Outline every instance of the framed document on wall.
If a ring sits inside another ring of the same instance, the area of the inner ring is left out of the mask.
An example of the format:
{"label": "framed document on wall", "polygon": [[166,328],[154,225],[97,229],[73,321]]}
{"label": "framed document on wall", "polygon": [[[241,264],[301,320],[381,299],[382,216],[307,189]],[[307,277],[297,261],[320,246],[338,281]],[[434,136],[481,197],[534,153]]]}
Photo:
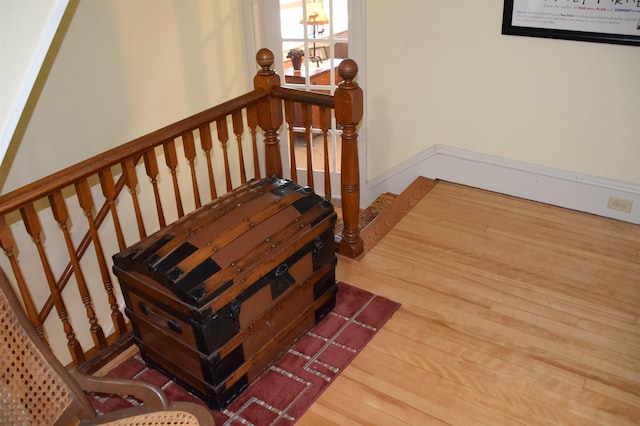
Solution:
{"label": "framed document on wall", "polygon": [[503,34],[540,37],[573,40],[632,45],[640,46],[640,0],[505,0],[504,5],[502,29]]}

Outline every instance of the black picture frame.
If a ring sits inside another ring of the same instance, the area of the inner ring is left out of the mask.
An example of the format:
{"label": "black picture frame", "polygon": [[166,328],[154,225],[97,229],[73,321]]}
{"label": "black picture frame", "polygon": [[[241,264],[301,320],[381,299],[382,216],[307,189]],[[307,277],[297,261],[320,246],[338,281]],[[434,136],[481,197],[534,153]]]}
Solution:
{"label": "black picture frame", "polygon": [[[640,46],[640,0],[608,0],[604,1],[590,0],[560,0],[550,1],[540,0],[541,3],[551,10],[544,12],[553,19],[555,10],[551,7],[564,8],[557,11],[558,22],[554,23],[554,28],[548,28],[542,25],[538,26],[533,21],[531,27],[513,23],[514,10],[519,11],[526,4],[526,0],[504,0],[502,34],[592,42]],[[623,7],[616,7],[611,9],[616,16],[635,21],[638,34],[613,34],[609,32],[604,32],[593,31],[581,31],[573,28],[571,20],[563,17],[572,12],[581,14],[581,19],[592,19],[594,28],[598,26],[596,19],[604,14],[603,7],[616,6],[616,1],[626,1]]]}

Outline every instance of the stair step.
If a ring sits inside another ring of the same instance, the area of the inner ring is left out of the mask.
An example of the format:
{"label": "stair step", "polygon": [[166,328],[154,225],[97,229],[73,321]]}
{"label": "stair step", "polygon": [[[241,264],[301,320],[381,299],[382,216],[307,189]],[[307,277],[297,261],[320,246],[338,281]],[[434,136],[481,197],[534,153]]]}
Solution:
{"label": "stair step", "polygon": [[[365,209],[361,209],[360,214],[360,220],[359,224],[364,245],[364,255],[394,227],[411,208],[417,204],[435,185],[437,181],[423,177],[419,177],[411,184],[399,195],[388,193],[382,194],[376,198],[372,204]],[[342,221],[342,212],[340,208],[336,208],[338,215],[338,220],[335,228],[336,242],[341,239],[344,225]]]}
{"label": "stair step", "polygon": [[418,177],[415,181],[410,184],[401,194],[394,198],[392,202],[360,233],[364,243],[364,251],[362,257],[375,246],[423,197],[436,186],[438,181],[422,177]]}
{"label": "stair step", "polygon": [[[383,212],[393,201],[398,195],[390,193],[384,193],[379,196],[365,209],[360,209],[359,222],[359,227],[361,231],[371,224],[379,214]],[[341,237],[344,225],[342,219],[342,211],[340,208],[336,208],[338,215],[338,219],[335,228],[335,235]]]}

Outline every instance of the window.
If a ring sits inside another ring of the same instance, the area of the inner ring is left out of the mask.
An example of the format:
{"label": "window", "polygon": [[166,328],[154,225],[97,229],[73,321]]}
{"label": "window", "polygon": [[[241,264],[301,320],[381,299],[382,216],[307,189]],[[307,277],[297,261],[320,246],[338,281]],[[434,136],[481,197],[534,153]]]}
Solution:
{"label": "window", "polygon": [[[348,17],[347,0],[280,0],[280,28],[282,48],[283,85],[321,92],[333,93],[340,78],[337,72],[337,67],[342,59],[348,56]],[[324,166],[324,140],[320,130],[316,128],[319,120],[316,116],[318,111],[315,107],[312,113],[314,122],[310,144],[312,151],[312,170],[322,171]],[[341,144],[340,133],[334,122],[326,148],[328,151],[331,173],[339,173]],[[300,128],[295,134],[294,141],[288,141],[295,143],[296,165],[301,169],[308,169],[307,144],[304,129]],[[296,112],[297,119],[300,112]]]}
{"label": "window", "polygon": [[[339,82],[337,67],[344,58],[351,58],[363,65],[366,61],[366,0],[243,0],[245,7],[246,36],[248,61],[254,61],[256,51],[263,46],[273,50],[275,57],[274,68],[281,77],[281,84],[288,87],[329,93],[333,93]],[[306,141],[305,128],[295,126],[295,137],[290,142],[288,130],[280,132],[283,157],[287,157],[293,142],[295,149],[299,181],[304,184],[307,166],[305,149]],[[333,119],[328,143],[331,175],[332,196],[337,194],[340,183],[341,132]],[[317,192],[322,193],[321,165],[324,154],[324,141],[320,130],[314,127],[311,140],[313,155],[312,161]],[[360,166],[361,182],[365,180],[366,162],[366,129],[363,125],[359,131]],[[291,58],[286,57],[292,48],[300,48],[304,55],[300,70],[294,70]],[[364,89],[366,78],[366,69],[360,65],[357,81]],[[321,5],[326,19],[320,14],[312,13]],[[315,19],[303,20],[308,15],[314,15]]]}
{"label": "window", "polygon": [[[348,49],[349,37],[347,0],[280,0],[280,29],[282,42],[284,81],[284,85],[304,85],[309,89],[333,92],[339,79],[335,70],[342,59],[348,57]],[[300,54],[304,55],[300,64],[296,63]]]}

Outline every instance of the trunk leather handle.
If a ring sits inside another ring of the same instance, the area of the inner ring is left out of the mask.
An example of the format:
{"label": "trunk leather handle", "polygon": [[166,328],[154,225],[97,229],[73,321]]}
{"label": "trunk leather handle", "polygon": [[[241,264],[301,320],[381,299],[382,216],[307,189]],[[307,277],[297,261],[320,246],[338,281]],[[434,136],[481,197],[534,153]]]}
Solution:
{"label": "trunk leather handle", "polygon": [[140,309],[148,319],[151,322],[159,327],[166,328],[178,334],[182,334],[182,328],[180,324],[176,321],[172,319],[163,316],[153,311],[146,303],[142,302],[137,302]]}

